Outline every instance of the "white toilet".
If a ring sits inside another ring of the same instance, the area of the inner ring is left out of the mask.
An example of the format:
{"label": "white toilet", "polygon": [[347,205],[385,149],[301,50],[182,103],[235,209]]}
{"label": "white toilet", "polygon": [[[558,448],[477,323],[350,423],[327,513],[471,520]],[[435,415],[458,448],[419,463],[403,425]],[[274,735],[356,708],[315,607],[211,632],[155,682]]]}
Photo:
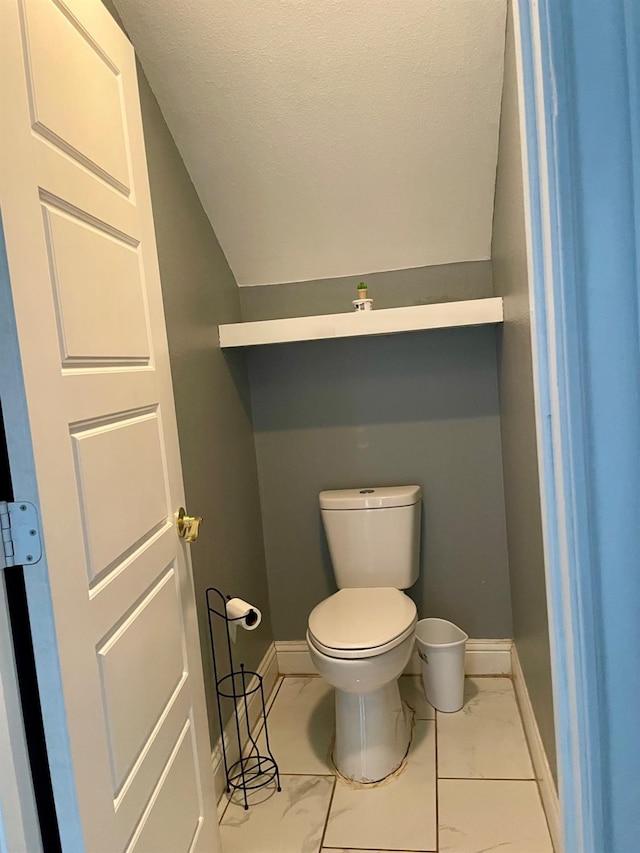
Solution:
{"label": "white toilet", "polygon": [[400,699],[398,680],[412,653],[417,615],[415,603],[400,590],[411,587],[417,580],[419,569],[421,490],[419,486],[400,486],[384,488],[321,491],[319,501],[334,572],[339,591],[315,607],[309,616],[307,640],[312,660],[319,674],[336,688],[336,738],[333,758],[337,769],[344,777],[361,782],[373,782],[383,779],[399,767],[408,749],[411,734],[408,714]]}

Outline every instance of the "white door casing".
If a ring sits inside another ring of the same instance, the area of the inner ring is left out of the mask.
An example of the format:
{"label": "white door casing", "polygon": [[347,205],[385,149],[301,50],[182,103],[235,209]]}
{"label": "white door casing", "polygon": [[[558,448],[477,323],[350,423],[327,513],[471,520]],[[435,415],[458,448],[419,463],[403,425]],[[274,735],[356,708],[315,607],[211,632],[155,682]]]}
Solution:
{"label": "white door casing", "polygon": [[0,276],[0,384],[15,495],[38,503],[45,557],[26,571],[27,592],[54,793],[65,853],[175,853],[220,850],[189,552],[176,535],[173,512],[185,503],[133,52],[133,48],[98,0],[0,0],[2,47],[0,54],[0,100],[2,108],[0,199],[10,284]]}

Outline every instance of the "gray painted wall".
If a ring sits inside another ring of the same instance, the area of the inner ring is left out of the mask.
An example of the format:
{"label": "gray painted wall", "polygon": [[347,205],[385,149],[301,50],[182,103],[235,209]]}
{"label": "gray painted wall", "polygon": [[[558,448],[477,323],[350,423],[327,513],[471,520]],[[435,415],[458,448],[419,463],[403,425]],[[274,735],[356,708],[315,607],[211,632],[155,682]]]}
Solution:
{"label": "gray painted wall", "polygon": [[280,640],[303,639],[310,609],[336,589],[318,511],[318,491],[328,488],[416,483],[423,486],[425,497],[421,578],[412,591],[422,616],[440,616],[457,622],[473,637],[512,636],[505,531],[496,371],[495,330],[490,326],[369,338],[302,343],[257,348],[248,354],[274,636]]}
{"label": "gray painted wall", "polygon": [[199,539],[191,548],[212,741],[218,736],[204,594],[209,584],[259,605],[265,615],[259,629],[253,632],[238,631],[237,655],[251,669],[255,669],[272,641],[257,475],[246,364],[242,351],[225,354],[217,347],[217,324],[240,321],[238,288],[146,80],[140,75],[142,112],[175,397],[188,511],[204,517]]}
{"label": "gray painted wall", "polygon": [[238,631],[238,659],[255,669],[272,640],[247,371],[242,351],[224,355],[217,346],[216,324],[240,321],[238,288],[144,74],[139,67],[140,96],[166,320],[188,511],[204,517],[199,539],[191,548],[212,744],[218,733],[204,591],[210,584],[258,604],[265,616],[259,629],[253,632]]}
{"label": "gray painted wall", "polygon": [[535,425],[523,194],[513,20],[511,7],[509,3],[504,82],[493,236],[493,269],[496,294],[504,296],[505,322],[499,338],[499,377],[505,499],[513,617],[515,641],[547,754],[555,774],[555,749],[551,677]]}
{"label": "gray painted wall", "polygon": [[369,287],[369,297],[374,298],[374,308],[388,308],[493,296],[491,261],[468,262],[375,273],[364,275],[312,281],[294,282],[283,284],[240,287],[240,297],[243,321],[247,321],[346,312],[353,310],[352,305],[358,282],[364,279]]}

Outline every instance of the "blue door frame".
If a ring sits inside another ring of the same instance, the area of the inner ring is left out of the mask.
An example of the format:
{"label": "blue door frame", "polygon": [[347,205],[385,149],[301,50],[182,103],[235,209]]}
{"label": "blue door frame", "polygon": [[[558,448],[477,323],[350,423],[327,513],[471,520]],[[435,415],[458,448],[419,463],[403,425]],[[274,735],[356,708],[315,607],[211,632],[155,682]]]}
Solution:
{"label": "blue door frame", "polygon": [[513,0],[519,4],[527,169],[534,356],[560,789],[565,853],[628,853],[640,849],[640,359],[640,2],[631,0]]}

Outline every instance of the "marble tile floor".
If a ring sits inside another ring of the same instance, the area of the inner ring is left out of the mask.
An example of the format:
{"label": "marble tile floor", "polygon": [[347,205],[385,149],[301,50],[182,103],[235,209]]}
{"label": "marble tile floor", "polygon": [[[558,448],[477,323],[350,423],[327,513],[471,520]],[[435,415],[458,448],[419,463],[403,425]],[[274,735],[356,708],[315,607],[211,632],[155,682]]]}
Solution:
{"label": "marble tile floor", "polygon": [[244,810],[236,794],[222,811],[221,829],[224,853],[419,853],[553,853],[512,684],[509,678],[466,678],[464,708],[456,714],[436,713],[426,702],[419,677],[403,676],[400,680],[402,698],[416,712],[413,739],[403,771],[379,785],[356,787],[334,776],[330,756],[333,734],[333,691],[318,677],[282,677],[268,715],[270,746],[280,768],[282,792],[276,792],[274,784],[251,794],[249,811]]}

